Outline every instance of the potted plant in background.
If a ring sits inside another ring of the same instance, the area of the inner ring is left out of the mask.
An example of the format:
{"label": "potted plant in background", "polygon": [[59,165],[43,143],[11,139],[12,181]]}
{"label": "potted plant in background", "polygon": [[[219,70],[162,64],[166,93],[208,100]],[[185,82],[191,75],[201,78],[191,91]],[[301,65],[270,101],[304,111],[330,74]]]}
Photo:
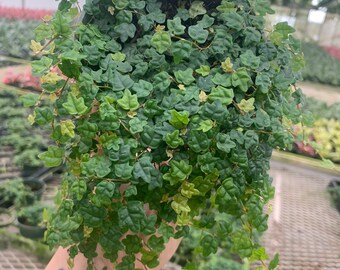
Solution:
{"label": "potted plant in background", "polygon": [[43,215],[44,211],[51,211],[51,206],[42,204],[41,203],[37,203],[30,206],[26,206],[19,210],[17,214],[18,226],[21,235],[28,238],[33,239],[43,238],[45,230],[46,230],[46,226],[43,221]]}
{"label": "potted plant in background", "polygon": [[[170,238],[181,238],[192,227],[198,228],[201,235],[198,249],[204,257],[217,252],[219,245],[216,237],[224,237],[230,244],[231,250],[242,258],[265,261],[269,258],[253,236],[267,229],[267,215],[263,213],[263,207],[274,194],[268,171],[272,148],[289,148],[294,139],[290,125],[304,120],[298,106],[304,100],[301,91],[293,86],[300,77],[298,70],[304,66],[298,41],[290,35],[295,30],[286,23],[278,23],[270,33],[265,30],[264,14],[274,12],[266,1],[162,1],[158,0],[86,1],[82,23],[74,0],[62,0],[53,19],[46,19],[37,29],[37,39],[32,42],[32,49],[43,57],[32,62],[33,75],[41,76],[43,92],[54,101],[53,114],[36,106],[29,120],[40,125],[49,125],[52,129],[51,137],[57,143],[39,156],[49,168],[64,163],[68,167],[60,189],[58,210],[50,217],[46,239],[50,245],[68,247],[70,267],[74,258],[81,253],[88,260],[88,269],[96,268],[96,257],[101,256],[107,269],[155,268]],[[39,95],[23,97],[25,103],[32,106],[39,104]],[[276,255],[267,268],[274,269],[279,262]],[[218,211],[229,218],[216,221],[214,216]],[[54,70],[57,65],[63,76]],[[231,226],[236,222],[244,226]]]}
{"label": "potted plant in background", "polygon": [[338,179],[334,179],[329,183],[328,187],[328,191],[330,195],[332,203],[339,213],[340,211],[340,180]]}
{"label": "potted plant in background", "polygon": [[3,181],[0,185],[0,207],[5,208],[9,208],[13,207],[17,209],[18,209],[24,206],[31,204],[37,199],[34,193],[28,185],[25,185],[23,180],[19,178],[15,178],[17,179],[6,180],[8,181]]}

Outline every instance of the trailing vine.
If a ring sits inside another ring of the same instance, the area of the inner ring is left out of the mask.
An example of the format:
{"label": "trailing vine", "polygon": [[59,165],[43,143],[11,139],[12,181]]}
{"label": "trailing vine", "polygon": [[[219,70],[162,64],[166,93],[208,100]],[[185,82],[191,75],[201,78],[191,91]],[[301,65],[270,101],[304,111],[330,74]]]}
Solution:
{"label": "trailing vine", "polygon": [[[89,260],[89,270],[99,247],[117,270],[135,269],[136,254],[145,267],[153,268],[158,265],[158,257],[169,239],[183,237],[192,226],[201,229],[200,250],[205,257],[218,251],[218,237],[230,242],[233,251],[243,258],[262,261],[265,269],[274,269],[278,262],[277,255],[268,266],[264,263],[268,258],[264,250],[255,239],[254,234],[267,230],[267,215],[262,210],[274,192],[268,172],[272,148],[290,148],[294,139],[290,125],[303,121],[298,105],[304,100],[301,91],[291,87],[300,77],[298,70],[304,65],[299,43],[291,34],[295,30],[286,23],[278,23],[271,31],[265,30],[264,14],[273,12],[266,0],[209,1],[105,0],[89,0],[81,12],[75,0],[62,0],[53,18],[47,17],[36,30],[37,40],[32,42],[32,49],[43,56],[32,63],[33,74],[41,77],[44,94],[54,101],[54,109],[36,108],[30,120],[40,125],[50,125],[53,130],[51,137],[56,144],[40,155],[46,166],[52,167],[65,163],[68,168],[60,188],[58,212],[50,217],[46,239],[50,245],[68,247],[71,260],[80,252]],[[31,106],[39,104],[39,96],[32,94],[23,100]],[[216,221],[214,217],[218,211],[229,218]],[[120,250],[126,254],[121,262],[117,261]],[[241,222],[242,227],[232,225]]]}

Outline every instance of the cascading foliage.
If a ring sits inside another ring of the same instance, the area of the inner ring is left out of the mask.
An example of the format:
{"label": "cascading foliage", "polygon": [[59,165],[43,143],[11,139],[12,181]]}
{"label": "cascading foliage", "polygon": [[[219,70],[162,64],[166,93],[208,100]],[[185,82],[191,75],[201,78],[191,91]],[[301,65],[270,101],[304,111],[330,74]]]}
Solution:
{"label": "cascading foliage", "polygon": [[[263,213],[263,207],[274,194],[268,171],[272,148],[289,148],[293,140],[291,125],[304,120],[298,106],[304,100],[301,91],[292,86],[300,79],[299,70],[304,64],[298,41],[290,35],[295,30],[286,23],[277,23],[272,31],[265,28],[264,14],[273,12],[266,0],[211,1],[103,0],[88,0],[80,14],[75,0],[63,0],[53,18],[46,17],[36,31],[36,40],[31,42],[33,50],[42,57],[32,63],[33,73],[41,77],[44,95],[54,101],[53,109],[39,108],[39,96],[31,94],[24,98],[26,106],[36,106],[29,120],[40,125],[50,125],[53,130],[51,137],[56,144],[40,155],[46,166],[53,167],[65,162],[68,171],[63,180],[59,196],[59,210],[50,217],[46,239],[51,246],[68,246],[71,258],[81,251],[90,261],[97,256],[96,247],[100,245],[106,257],[115,264],[119,250],[127,254],[115,269],[134,269],[135,254],[142,253],[141,260],[150,269],[158,264],[157,257],[170,237],[182,237],[188,230],[188,225],[200,228],[202,232],[200,252],[205,256],[218,251],[218,238],[223,238],[231,243],[233,252],[244,258],[264,261],[268,257],[253,236],[267,229],[267,215]],[[224,213],[227,219],[216,222],[214,216],[216,212]],[[274,269],[278,261],[276,256],[267,269]],[[233,223],[243,223],[235,227]]]}

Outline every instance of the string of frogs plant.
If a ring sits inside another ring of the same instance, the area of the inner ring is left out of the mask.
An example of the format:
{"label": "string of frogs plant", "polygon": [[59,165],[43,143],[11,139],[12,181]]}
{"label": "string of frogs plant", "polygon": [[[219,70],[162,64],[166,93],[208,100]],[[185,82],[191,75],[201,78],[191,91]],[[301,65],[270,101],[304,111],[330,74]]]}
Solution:
{"label": "string of frogs plant", "polygon": [[[40,155],[46,166],[51,167],[66,163],[69,172],[64,176],[59,196],[59,210],[50,217],[46,238],[50,246],[60,245],[68,248],[72,259],[80,252],[88,258],[90,270],[92,260],[97,256],[96,249],[100,244],[106,258],[110,259],[117,270],[133,269],[137,253],[141,253],[141,262],[150,269],[158,265],[157,259],[165,244],[172,237],[183,237],[191,225],[201,230],[200,250],[205,257],[218,251],[218,237],[230,242],[233,251],[243,258],[262,261],[264,269],[274,269],[278,263],[277,255],[268,266],[264,263],[268,258],[264,250],[254,238],[254,233],[267,230],[267,216],[262,210],[274,192],[268,172],[272,148],[289,148],[294,139],[290,126],[303,120],[298,106],[303,99],[301,91],[291,87],[300,77],[299,71],[303,64],[299,42],[290,35],[295,30],[286,23],[277,23],[271,31],[264,29],[266,13],[274,13],[266,0],[209,1],[111,0],[90,0],[85,3],[81,20],[76,0],[62,0],[53,18],[45,17],[43,22],[36,30],[36,40],[31,42],[33,50],[42,57],[32,63],[33,73],[41,77],[44,94],[54,101],[54,109],[39,108],[39,96],[32,94],[23,99],[27,105],[36,106],[34,113],[28,119],[40,125],[50,125],[53,130],[51,137],[56,144]],[[215,222],[214,215],[216,211],[228,215],[228,219]],[[120,263],[116,263],[119,250],[127,254]],[[242,227],[232,227],[233,221],[243,223]],[[145,204],[152,210],[152,214],[145,210]],[[171,223],[178,225],[174,230]]]}

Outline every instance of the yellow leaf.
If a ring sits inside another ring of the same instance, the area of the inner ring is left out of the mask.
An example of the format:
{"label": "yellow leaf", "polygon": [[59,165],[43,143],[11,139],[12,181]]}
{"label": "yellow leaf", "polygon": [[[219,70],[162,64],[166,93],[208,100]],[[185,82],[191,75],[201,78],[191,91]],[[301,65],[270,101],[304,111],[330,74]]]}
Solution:
{"label": "yellow leaf", "polygon": [[243,99],[241,101],[238,105],[239,109],[243,111],[248,113],[249,112],[253,111],[255,109],[254,105],[255,99],[253,98],[251,98],[247,100]]}
{"label": "yellow leaf", "polygon": [[48,22],[52,20],[53,16],[49,15],[46,15],[42,18],[44,22]]}
{"label": "yellow leaf", "polygon": [[31,114],[30,114],[27,119],[30,124],[33,125],[35,122],[35,117]]}
{"label": "yellow leaf", "polygon": [[31,40],[31,45],[30,47],[33,52],[34,53],[36,54],[40,52],[43,48],[43,47],[40,42],[36,42],[35,40]]}
{"label": "yellow leaf", "polygon": [[108,12],[112,15],[114,15],[115,9],[113,6],[109,6],[108,8]]}
{"label": "yellow leaf", "polygon": [[57,99],[58,98],[56,94],[55,93],[51,93],[49,97],[49,99],[51,102],[55,102]]}
{"label": "yellow leaf", "polygon": [[163,32],[165,28],[165,26],[163,25],[157,25],[155,29],[155,32]]}
{"label": "yellow leaf", "polygon": [[61,124],[61,131],[62,135],[66,135],[72,138],[75,136],[75,131],[74,133],[75,126],[72,120],[68,119],[70,120],[62,121]]}
{"label": "yellow leaf", "polygon": [[71,91],[76,97],[80,95],[80,88],[78,83],[72,83],[70,87]]}
{"label": "yellow leaf", "polygon": [[131,111],[130,110],[127,114],[128,117],[130,118],[134,118],[137,114],[137,112]]}
{"label": "yellow leaf", "polygon": [[230,58],[228,57],[225,61],[221,63],[221,66],[224,72],[228,73],[232,73],[233,71],[233,64],[231,62]]}
{"label": "yellow leaf", "polygon": [[200,94],[199,95],[199,101],[202,103],[206,102],[208,100],[208,96],[205,92],[201,90]]}
{"label": "yellow leaf", "polygon": [[41,77],[41,83],[44,84],[44,83],[49,84],[55,84],[62,79],[57,73],[53,72],[49,72],[48,74]]}
{"label": "yellow leaf", "polygon": [[89,238],[90,237],[93,230],[93,228],[92,227],[84,226],[84,236],[85,238]]}
{"label": "yellow leaf", "polygon": [[186,89],[184,85],[183,84],[179,84],[178,87],[180,90],[185,90]]}

